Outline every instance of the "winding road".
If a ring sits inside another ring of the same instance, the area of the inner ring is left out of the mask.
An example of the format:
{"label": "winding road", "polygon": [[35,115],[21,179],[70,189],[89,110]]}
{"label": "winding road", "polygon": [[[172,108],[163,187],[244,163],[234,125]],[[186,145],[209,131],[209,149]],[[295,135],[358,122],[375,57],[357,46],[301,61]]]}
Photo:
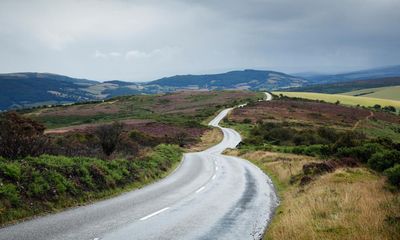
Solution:
{"label": "winding road", "polygon": [[[171,239],[259,239],[272,215],[278,201],[271,180],[258,168],[246,160],[220,154],[227,148],[234,148],[241,140],[241,136],[235,130],[218,126],[220,122],[232,109],[225,109],[208,124],[222,130],[224,137],[220,143],[202,152],[188,153],[184,155],[181,165],[170,175],[164,179],[141,189],[123,194],[117,197],[38,218],[0,229],[0,240],[22,240],[26,239],[35,240],[57,239],[86,240]],[[267,94],[267,100],[271,100],[271,95]]]}

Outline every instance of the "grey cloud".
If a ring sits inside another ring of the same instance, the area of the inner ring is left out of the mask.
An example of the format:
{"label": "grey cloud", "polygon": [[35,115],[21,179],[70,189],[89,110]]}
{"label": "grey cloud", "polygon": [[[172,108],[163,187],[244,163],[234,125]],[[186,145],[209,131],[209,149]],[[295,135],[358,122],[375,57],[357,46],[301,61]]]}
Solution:
{"label": "grey cloud", "polygon": [[115,79],[142,81],[175,74],[219,72],[234,69],[253,68],[272,69],[288,72],[311,71],[343,71],[385,65],[398,64],[400,55],[400,33],[397,29],[400,21],[400,0],[337,0],[333,1],[321,0],[255,0],[241,1],[237,0],[201,1],[194,0],[104,1],[89,0],[83,1],[61,1],[39,0],[37,1],[0,1],[0,72],[29,71],[44,71],[102,80]]}

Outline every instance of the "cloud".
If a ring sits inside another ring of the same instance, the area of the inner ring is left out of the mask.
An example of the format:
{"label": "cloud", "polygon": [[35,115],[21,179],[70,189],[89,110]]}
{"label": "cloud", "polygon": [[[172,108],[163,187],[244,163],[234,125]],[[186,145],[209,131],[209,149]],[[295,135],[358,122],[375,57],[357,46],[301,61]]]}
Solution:
{"label": "cloud", "polygon": [[100,52],[102,51],[96,50],[94,54],[94,57],[97,58],[102,59],[106,59],[108,56],[108,54],[104,53]]}
{"label": "cloud", "polygon": [[150,58],[155,56],[161,53],[161,51],[160,49],[156,49],[149,52],[142,51],[138,50],[134,50],[128,51],[125,55],[126,59],[139,58]]}
{"label": "cloud", "polygon": [[2,0],[0,6],[0,72],[29,71],[44,71],[102,80],[116,79],[142,81],[175,74],[217,72],[235,69],[252,68],[272,69],[285,72],[308,71],[342,71],[384,65],[398,64],[400,57],[400,31],[398,31],[400,0],[341,0],[331,1],[309,0],[251,0],[245,1],[229,0],[169,0],[130,1],[122,0],[107,1],[87,0],[58,1],[42,0],[21,2],[21,1]]}

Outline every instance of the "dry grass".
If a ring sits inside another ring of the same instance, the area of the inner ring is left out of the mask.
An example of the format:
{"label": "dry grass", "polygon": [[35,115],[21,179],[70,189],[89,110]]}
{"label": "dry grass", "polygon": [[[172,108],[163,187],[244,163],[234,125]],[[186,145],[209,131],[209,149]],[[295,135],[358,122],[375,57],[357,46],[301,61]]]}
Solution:
{"label": "dry grass", "polygon": [[204,133],[201,137],[201,141],[194,145],[190,147],[187,151],[190,152],[196,152],[205,150],[218,143],[223,140],[223,135],[220,129],[216,128],[214,128],[204,132]]}
{"label": "dry grass", "polygon": [[[281,200],[281,204],[266,234],[265,239],[360,239],[400,239],[399,215],[400,211],[400,194],[391,192],[385,189],[385,179],[364,168],[339,169],[334,172],[318,177],[308,185],[302,187],[297,184],[289,184],[290,176],[301,173],[302,166],[307,162],[316,161],[316,159],[294,155],[257,151],[240,155],[250,160],[259,166],[268,173],[273,175],[273,180],[277,183]],[[229,154],[238,155],[238,150],[228,151]]]}

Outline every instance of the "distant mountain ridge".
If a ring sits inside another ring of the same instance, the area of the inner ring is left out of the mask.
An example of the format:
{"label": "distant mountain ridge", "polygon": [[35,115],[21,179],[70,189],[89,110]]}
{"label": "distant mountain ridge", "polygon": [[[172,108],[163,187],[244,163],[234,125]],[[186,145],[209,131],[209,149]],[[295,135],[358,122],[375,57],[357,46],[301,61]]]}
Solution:
{"label": "distant mountain ridge", "polygon": [[388,77],[386,78],[371,79],[359,80],[355,80],[336,82],[334,83],[316,84],[295,88],[291,88],[284,90],[291,92],[307,92],[324,93],[333,94],[349,92],[364,89],[368,89],[385,87],[396,86],[400,86],[400,77]]}
{"label": "distant mountain ridge", "polygon": [[170,92],[184,90],[262,90],[295,89],[298,87],[305,87],[320,83],[330,83],[343,82],[351,80],[381,78],[396,76],[400,76],[400,66],[391,66],[393,67],[380,68],[354,72],[332,75],[321,75],[309,73],[305,77],[289,75],[281,72],[261,70],[253,70],[233,71],[217,74],[191,75],[179,75],[163,78],[148,82],[129,82],[117,80],[113,80],[102,82],[92,80],[75,78],[49,73],[34,73],[30,72],[18,73],[0,74],[0,111],[9,109],[31,107],[41,105],[47,105],[62,104],[94,100],[99,100],[116,96],[138,94],[149,94]]}
{"label": "distant mountain ridge", "polygon": [[44,73],[20,73],[0,74],[0,110],[4,110],[15,108],[34,107],[32,106],[72,103],[81,101],[98,100],[115,96],[137,94],[149,94],[169,92],[184,90],[215,90],[238,89],[261,90],[272,90],[282,88],[302,86],[307,80],[282,73],[273,71],[246,70],[242,71],[235,71],[219,74],[195,75],[181,75],[159,79],[154,81],[141,83],[128,82],[116,80],[106,81],[102,83],[93,80],[73,78],[56,74]]}
{"label": "distant mountain ridge", "polygon": [[390,66],[363,70],[337,74],[314,74],[310,73],[298,74],[298,76],[308,79],[312,83],[325,83],[344,82],[353,80],[357,80],[376,79],[381,78],[396,77],[400,76],[400,65],[393,65],[395,66]]}
{"label": "distant mountain ridge", "polygon": [[247,70],[241,71],[234,71],[218,74],[194,75],[180,75],[164,78],[150,82],[149,85],[155,85],[172,87],[177,88],[185,88],[189,86],[193,88],[214,90],[219,89],[238,89],[261,90],[272,90],[281,88],[301,86],[308,81],[302,78],[289,75],[284,73],[272,71],[251,70]]}

